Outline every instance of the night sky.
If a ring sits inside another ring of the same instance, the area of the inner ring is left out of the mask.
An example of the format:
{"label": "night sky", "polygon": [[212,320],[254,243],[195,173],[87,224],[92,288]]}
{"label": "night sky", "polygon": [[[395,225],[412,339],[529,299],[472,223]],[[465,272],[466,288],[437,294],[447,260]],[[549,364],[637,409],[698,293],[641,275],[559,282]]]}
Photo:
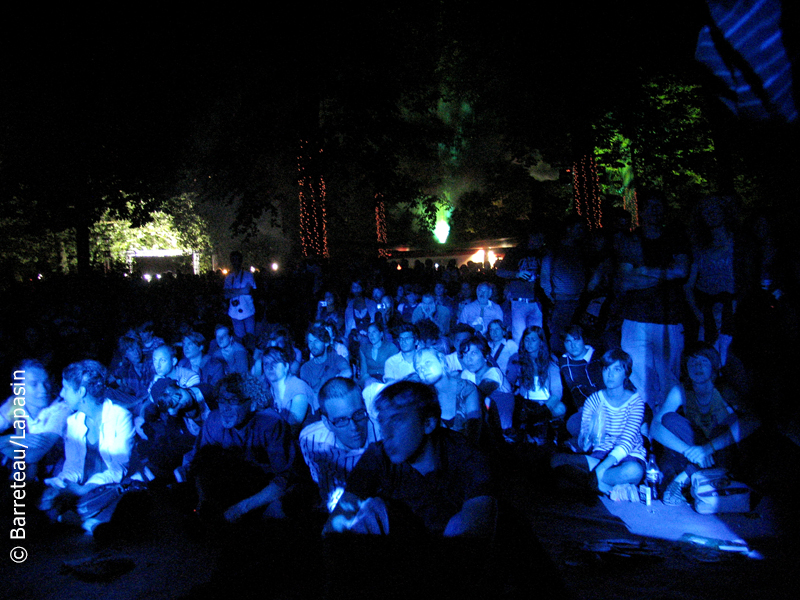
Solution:
{"label": "night sky", "polygon": [[559,132],[544,125],[577,121],[624,98],[642,70],[695,69],[694,48],[704,2],[673,2],[658,8],[630,0],[605,3],[565,2],[533,4],[524,9],[517,3],[444,1],[408,3],[357,9],[310,2],[250,11],[153,11],[115,6],[98,12],[34,13],[6,20],[3,33],[0,150],[3,195],[18,193],[20,184],[42,203],[85,205],[110,185],[132,190],[138,186],[155,196],[183,192],[189,177],[248,169],[244,154],[294,153],[297,138],[315,134],[320,99],[333,95],[352,105],[379,106],[382,98],[429,75],[440,48],[457,40],[464,55],[475,61],[474,76],[498,91],[492,108],[521,122],[524,135],[558,136]]}

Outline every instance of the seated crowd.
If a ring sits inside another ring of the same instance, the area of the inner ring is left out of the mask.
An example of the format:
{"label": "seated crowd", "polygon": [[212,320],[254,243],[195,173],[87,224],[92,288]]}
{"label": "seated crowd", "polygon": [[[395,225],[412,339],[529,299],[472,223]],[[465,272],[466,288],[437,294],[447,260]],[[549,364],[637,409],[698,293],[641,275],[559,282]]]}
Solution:
{"label": "seated crowd", "polygon": [[[394,297],[385,281],[366,291],[363,281],[352,281],[349,301],[342,307],[335,292],[326,289],[302,338],[293,336],[286,324],[219,324],[204,334],[186,327],[173,339],[159,339],[150,324],[125,332],[109,368],[92,359],[71,363],[63,372],[59,398],[54,402],[46,369],[35,360],[23,361],[15,371],[21,387],[0,410],[1,448],[10,475],[15,452],[9,437],[24,430],[38,447],[27,455],[29,474],[44,483],[39,506],[53,519],[79,522],[89,532],[111,516],[115,499],[100,495],[110,485],[136,481],[143,485],[193,485],[200,517],[220,521],[297,518],[299,509],[327,517],[326,533],[417,531],[443,535],[490,535],[500,489],[492,471],[498,455],[521,448],[546,448],[554,473],[597,493],[622,498],[621,489],[641,483],[649,454],[655,454],[664,476],[660,486],[665,504],[686,503],[689,478],[695,471],[715,465],[735,470],[739,445],[759,424],[743,402],[747,390],[730,390],[719,378],[724,363],[719,344],[700,341],[678,351],[679,373],[672,372],[670,389],[659,388],[638,372],[669,371],[665,356],[637,351],[651,330],[634,331],[636,318],[624,319],[621,341],[634,343],[601,347],[604,338],[571,321],[582,316],[571,303],[568,318],[548,305],[536,284],[541,268],[540,236],[532,236],[517,256],[511,251],[496,275],[509,280],[502,303],[493,280],[480,281],[473,300],[471,284],[434,275],[427,283],[400,284]],[[622,257],[620,279],[642,319],[651,319],[644,304],[653,286],[669,286],[682,275],[679,259],[666,268],[628,263]],[[569,293],[558,288],[573,274],[572,241],[547,255],[547,294],[557,308],[560,297],[576,300],[576,281],[569,281]],[[230,303],[255,290],[255,284],[227,286]],[[15,416],[15,397],[25,397],[25,419]],[[729,344],[724,345],[725,360],[734,360]],[[569,240],[581,233],[572,223]]]}

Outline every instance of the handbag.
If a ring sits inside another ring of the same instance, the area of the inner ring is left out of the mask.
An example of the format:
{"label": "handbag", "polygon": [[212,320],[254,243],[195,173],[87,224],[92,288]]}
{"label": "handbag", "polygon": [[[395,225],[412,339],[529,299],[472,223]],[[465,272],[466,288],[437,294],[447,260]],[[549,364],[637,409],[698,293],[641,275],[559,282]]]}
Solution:
{"label": "handbag", "polygon": [[694,509],[701,514],[712,514],[730,512],[750,512],[750,489],[746,484],[732,480],[726,470],[722,468],[713,468],[697,471],[691,477],[691,493],[694,500]]}

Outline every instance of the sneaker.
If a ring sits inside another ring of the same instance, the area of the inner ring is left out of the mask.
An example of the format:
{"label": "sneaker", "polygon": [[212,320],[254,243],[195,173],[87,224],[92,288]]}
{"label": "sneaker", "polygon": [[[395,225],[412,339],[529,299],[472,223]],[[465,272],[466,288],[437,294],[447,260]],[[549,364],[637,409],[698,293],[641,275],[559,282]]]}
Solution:
{"label": "sneaker", "polygon": [[684,490],[688,488],[688,480],[684,482],[673,480],[667,487],[663,496],[663,504],[671,506],[688,505],[688,501],[684,494]]}

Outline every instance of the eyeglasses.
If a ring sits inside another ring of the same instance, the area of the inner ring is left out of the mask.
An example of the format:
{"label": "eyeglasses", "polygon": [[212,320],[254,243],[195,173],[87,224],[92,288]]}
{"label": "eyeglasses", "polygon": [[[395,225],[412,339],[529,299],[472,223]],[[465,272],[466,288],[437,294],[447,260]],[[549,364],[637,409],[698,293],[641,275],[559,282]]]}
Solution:
{"label": "eyeglasses", "polygon": [[333,419],[326,417],[332,425],[339,428],[343,428],[349,425],[351,421],[356,423],[360,423],[368,419],[368,414],[366,409],[359,409],[350,416],[344,416]]}

